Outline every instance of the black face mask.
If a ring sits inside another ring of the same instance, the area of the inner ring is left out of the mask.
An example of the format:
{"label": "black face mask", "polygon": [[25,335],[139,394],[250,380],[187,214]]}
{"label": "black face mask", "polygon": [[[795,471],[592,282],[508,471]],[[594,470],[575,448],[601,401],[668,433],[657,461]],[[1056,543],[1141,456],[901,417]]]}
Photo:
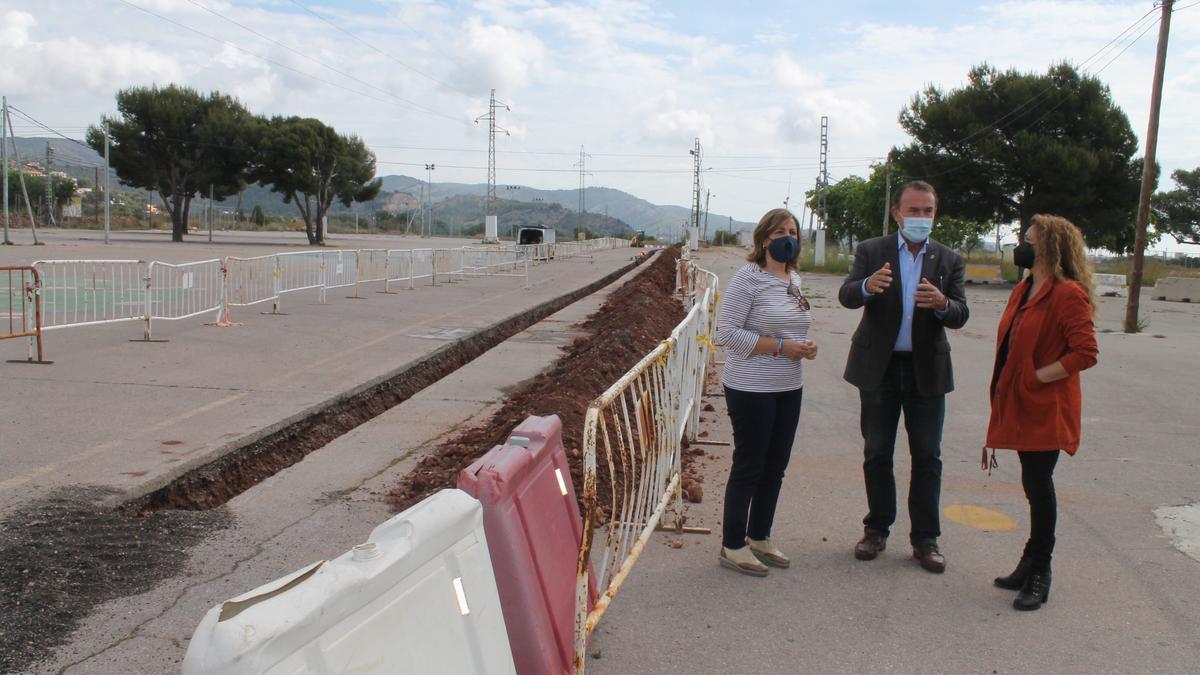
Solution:
{"label": "black face mask", "polygon": [[1032,269],[1035,263],[1036,255],[1036,251],[1034,247],[1027,242],[1022,242],[1014,248],[1012,252],[1014,264],[1018,267],[1026,269]]}

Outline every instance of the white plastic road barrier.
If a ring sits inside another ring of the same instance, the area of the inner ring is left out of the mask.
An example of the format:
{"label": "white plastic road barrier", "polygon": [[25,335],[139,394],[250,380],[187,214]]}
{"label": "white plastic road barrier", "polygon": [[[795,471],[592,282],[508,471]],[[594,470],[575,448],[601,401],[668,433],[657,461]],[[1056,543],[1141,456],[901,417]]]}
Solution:
{"label": "white plastic road barrier", "polygon": [[1167,277],[1158,279],[1153,292],[1153,299],[1180,302],[1200,302],[1200,278],[1190,277]]}
{"label": "white plastic road barrier", "polygon": [[375,528],[368,541],[332,560],[317,563],[211,608],[195,631],[182,664],[183,675],[207,674],[386,673],[515,673],[514,665],[485,537],[480,503],[460,490],[443,490]]}
{"label": "white plastic road barrier", "polygon": [[1110,297],[1125,297],[1127,290],[1127,280],[1126,275],[1112,274],[1093,273],[1092,277],[1095,288],[1095,294]]}

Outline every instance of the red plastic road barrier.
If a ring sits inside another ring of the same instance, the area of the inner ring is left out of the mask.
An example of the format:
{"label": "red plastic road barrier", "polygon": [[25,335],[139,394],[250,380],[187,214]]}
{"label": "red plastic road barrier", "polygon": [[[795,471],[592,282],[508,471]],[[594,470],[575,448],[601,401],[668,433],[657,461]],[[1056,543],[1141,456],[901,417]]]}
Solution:
{"label": "red plastic road barrier", "polygon": [[[576,570],[582,525],[562,440],[561,420],[555,415],[546,417],[530,416],[512,431],[508,444],[495,447],[459,474],[458,488],[477,498],[483,504],[484,526],[508,634],[518,674],[569,673],[573,670]],[[595,602],[595,588],[589,588],[589,606]],[[528,448],[519,438],[528,439]]]}

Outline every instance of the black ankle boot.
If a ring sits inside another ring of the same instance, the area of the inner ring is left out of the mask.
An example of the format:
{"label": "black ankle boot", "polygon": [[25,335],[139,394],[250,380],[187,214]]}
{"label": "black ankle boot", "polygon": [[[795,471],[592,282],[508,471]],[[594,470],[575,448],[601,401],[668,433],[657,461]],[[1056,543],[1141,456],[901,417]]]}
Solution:
{"label": "black ankle boot", "polygon": [[1026,582],[1013,602],[1013,607],[1018,610],[1025,611],[1038,610],[1040,606],[1048,601],[1051,582],[1051,572],[1048,566],[1031,570]]}
{"label": "black ankle boot", "polygon": [[1032,567],[1033,561],[1030,549],[1030,544],[1027,542],[1021,557],[1016,567],[1012,573],[1006,576],[994,578],[994,585],[1001,588],[1009,590],[1019,590],[1023,588],[1026,582]]}

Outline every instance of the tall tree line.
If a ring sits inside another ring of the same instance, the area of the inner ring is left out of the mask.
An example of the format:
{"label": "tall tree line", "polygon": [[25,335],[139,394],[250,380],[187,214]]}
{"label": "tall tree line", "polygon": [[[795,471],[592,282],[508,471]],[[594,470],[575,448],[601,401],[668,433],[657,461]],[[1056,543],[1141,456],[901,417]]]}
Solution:
{"label": "tall tree line", "polygon": [[324,244],[324,217],[336,199],[344,205],[375,199],[383,183],[375,176],[375,156],[357,136],[343,134],[317,119],[275,116],[269,119],[250,113],[238,100],[215,91],[205,95],[193,89],[172,84],[165,87],[132,87],[116,93],[117,113],[88,128],[87,143],[98,152],[104,153],[107,126],[110,164],[124,184],[161,193],[172,221],[172,241],[184,241],[192,199],[210,195],[219,200],[239,193],[248,183],[258,183],[282,195],[286,203],[294,203],[304,221],[309,243]]}
{"label": "tall tree line", "polygon": [[[1115,104],[1107,85],[1067,64],[1052,65],[1044,74],[1002,70],[983,64],[970,69],[966,85],[946,92],[932,85],[914,95],[898,116],[899,125],[913,140],[907,145],[892,148],[888,154],[893,191],[902,182],[919,178],[934,185],[939,194],[937,238],[966,247],[999,224],[1018,223],[1022,232],[1036,212],[1065,216],[1081,228],[1090,246],[1123,253],[1133,249],[1142,160],[1134,155],[1139,144],[1125,113]],[[885,173],[883,164],[874,166],[868,179],[852,176],[827,188],[827,226],[833,238],[844,241],[878,235],[882,230]],[[1176,177],[1181,186],[1159,212],[1173,224],[1186,222],[1190,213],[1187,187],[1192,176],[1186,172]],[[811,207],[818,199],[810,191],[808,200]],[[1190,229],[1184,223],[1175,227],[1186,234]]]}

